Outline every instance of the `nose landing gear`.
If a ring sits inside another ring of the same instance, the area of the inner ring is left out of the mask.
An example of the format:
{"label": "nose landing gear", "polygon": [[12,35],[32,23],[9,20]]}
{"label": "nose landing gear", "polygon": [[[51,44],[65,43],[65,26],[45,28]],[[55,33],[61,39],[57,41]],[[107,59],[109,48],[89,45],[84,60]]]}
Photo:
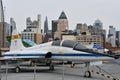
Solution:
{"label": "nose landing gear", "polygon": [[84,77],[90,78],[91,76],[90,67],[89,69],[90,65],[90,62],[86,62],[85,64],[86,64],[87,71],[86,69]]}

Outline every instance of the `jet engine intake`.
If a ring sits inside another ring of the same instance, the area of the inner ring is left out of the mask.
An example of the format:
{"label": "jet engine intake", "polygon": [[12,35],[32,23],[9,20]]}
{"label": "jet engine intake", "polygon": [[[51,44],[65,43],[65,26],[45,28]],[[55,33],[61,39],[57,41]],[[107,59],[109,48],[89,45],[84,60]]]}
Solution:
{"label": "jet engine intake", "polygon": [[51,58],[52,57],[52,53],[50,52],[48,52],[45,56],[45,58]]}

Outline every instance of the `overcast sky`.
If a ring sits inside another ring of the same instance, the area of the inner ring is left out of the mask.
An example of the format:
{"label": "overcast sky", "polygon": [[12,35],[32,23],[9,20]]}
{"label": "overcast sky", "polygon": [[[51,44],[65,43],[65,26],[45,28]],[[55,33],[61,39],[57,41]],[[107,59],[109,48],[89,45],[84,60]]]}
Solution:
{"label": "overcast sky", "polygon": [[51,20],[57,20],[60,15],[60,14],[63,10],[66,14],[69,21],[69,29],[75,29],[76,24],[79,23],[87,23],[87,25],[93,24],[96,19],[98,19],[102,21],[103,23],[103,28],[108,30],[109,26],[109,25],[113,25],[116,29],[116,30],[120,30],[120,0],[3,0],[3,4],[5,7],[5,20],[9,23],[10,18],[13,17],[16,22],[18,30],[21,31],[26,28],[26,18],[29,17],[33,20],[37,19],[37,14],[41,14],[42,28],[43,28],[45,17],[48,16],[49,27],[51,30]]}

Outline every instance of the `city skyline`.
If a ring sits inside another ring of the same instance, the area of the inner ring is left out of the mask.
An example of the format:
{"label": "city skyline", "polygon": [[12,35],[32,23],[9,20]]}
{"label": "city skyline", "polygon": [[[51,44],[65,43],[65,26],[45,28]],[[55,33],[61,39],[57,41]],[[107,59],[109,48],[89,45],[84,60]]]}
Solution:
{"label": "city skyline", "polygon": [[117,10],[120,10],[120,4],[119,6],[120,1],[118,0],[115,1],[111,0],[78,0],[74,1],[72,0],[68,2],[68,0],[59,0],[61,1],[55,0],[50,0],[52,1],[44,0],[45,1],[41,0],[18,0],[20,1],[12,0],[4,0],[3,2],[5,13],[5,21],[9,23],[10,21],[11,16],[16,22],[17,27],[19,31],[21,31],[26,28],[26,21],[25,21],[27,17],[31,17],[32,20],[36,19],[36,16],[37,14],[41,14],[42,20],[41,18],[42,24],[42,30],[44,26],[44,21],[46,16],[48,16],[48,20],[49,28],[51,29],[52,20],[54,20],[58,19],[59,16],[62,11],[64,11],[66,14],[68,18],[69,24],[69,29],[75,29],[77,23],[86,23],[88,25],[93,25],[94,21],[98,19],[103,23],[103,28],[108,30],[109,26],[109,25],[113,25],[116,29],[116,30],[120,30],[119,25],[120,27],[120,15],[120,11]]}

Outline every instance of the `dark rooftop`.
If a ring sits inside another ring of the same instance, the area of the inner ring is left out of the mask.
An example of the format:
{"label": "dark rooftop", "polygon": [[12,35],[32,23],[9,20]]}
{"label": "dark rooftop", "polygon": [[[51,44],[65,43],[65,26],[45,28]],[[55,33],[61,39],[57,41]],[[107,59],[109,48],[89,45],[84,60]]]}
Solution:
{"label": "dark rooftop", "polygon": [[59,19],[67,19],[66,15],[63,10],[59,17]]}

